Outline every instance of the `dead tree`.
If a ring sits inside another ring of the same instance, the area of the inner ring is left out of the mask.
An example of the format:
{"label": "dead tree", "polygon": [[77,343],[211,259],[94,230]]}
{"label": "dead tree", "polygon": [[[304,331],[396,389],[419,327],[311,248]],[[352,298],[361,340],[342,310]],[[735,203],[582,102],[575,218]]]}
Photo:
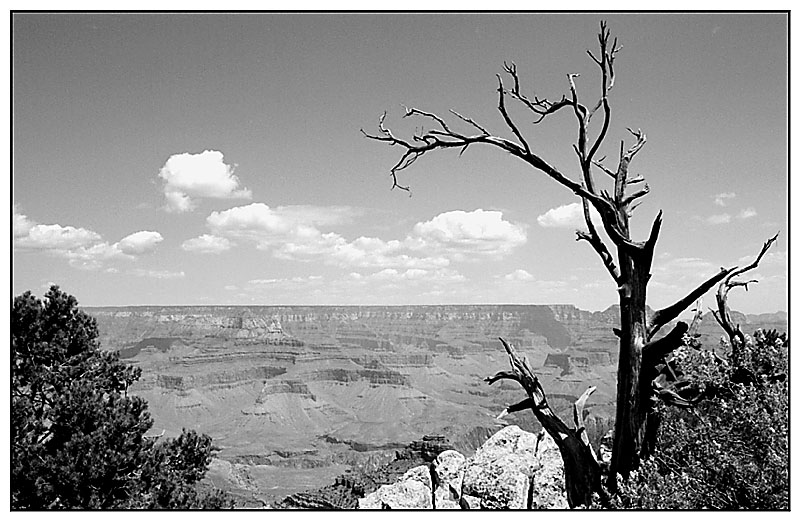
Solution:
{"label": "dead tree", "polygon": [[545,392],[531,368],[526,357],[520,358],[512,345],[500,338],[509,358],[512,372],[502,371],[484,380],[491,384],[502,379],[510,379],[518,382],[528,394],[528,398],[517,404],[507,407],[498,418],[508,413],[524,410],[529,408],[558,446],[564,463],[565,477],[565,487],[569,506],[590,505],[593,493],[597,492],[605,497],[601,484],[601,472],[599,463],[586,433],[583,421],[583,409],[589,396],[595,391],[596,387],[589,387],[573,405],[574,428],[568,427],[549,407]]}
{"label": "dead tree", "polygon": [[717,292],[716,299],[718,310],[712,310],[712,314],[728,336],[731,347],[731,356],[735,360],[739,357],[739,351],[745,342],[745,337],[738,324],[733,321],[727,301],[727,297],[730,290],[736,287],[744,287],[747,292],[748,284],[757,283],[757,280],[739,281],[733,279],[757,267],[761,260],[768,250],[777,239],[777,234],[765,242],[760,252],[752,263],[746,266],[732,270],[719,284]]}
{"label": "dead tree", "polygon": [[[649,193],[649,188],[642,177],[630,175],[630,164],[646,143],[646,135],[640,130],[630,130],[635,142],[627,148],[621,142],[616,168],[607,167],[598,154],[608,132],[612,112],[608,97],[615,83],[615,60],[621,48],[616,38],[612,40],[606,24],[601,22],[598,37],[600,53],[587,52],[600,71],[600,97],[595,103],[587,104],[579,97],[576,82],[577,74],[567,75],[569,93],[555,101],[523,94],[515,63],[503,64],[509,86],[498,74],[498,110],[513,139],[492,134],[485,126],[453,110],[449,111],[469,132],[458,130],[443,118],[433,113],[406,107],[404,117],[418,117],[431,122],[431,127],[417,132],[409,139],[400,138],[385,126],[386,112],[380,117],[377,135],[363,132],[366,137],[403,149],[400,160],[391,168],[392,187],[407,191],[409,186],[400,184],[397,175],[428,152],[450,149],[464,151],[473,144],[485,144],[504,150],[581,198],[587,231],[577,231],[577,240],[585,240],[598,255],[616,285],[620,308],[620,326],[613,331],[619,338],[619,358],[614,442],[608,485],[614,491],[618,474],[625,478],[638,466],[652,406],[653,385],[641,375],[651,375],[664,356],[681,345],[688,326],[680,321],[666,336],[656,339],[656,333],[675,319],[690,305],[737,268],[722,268],[679,300],[648,317],[646,311],[647,290],[655,246],[662,224],[662,211],[655,217],[648,236],[642,242],[631,238],[629,220],[640,199]],[[577,141],[573,146],[577,159],[577,180],[566,175],[546,161],[530,144],[507,108],[508,99],[518,103],[526,114],[533,115],[535,125],[556,114],[571,114],[577,127]],[[590,217],[590,206],[600,214],[605,237],[601,236]],[[603,190],[595,178],[596,171],[611,187]],[[581,460],[586,454],[565,457],[565,465]],[[579,463],[584,469],[589,463]]]}

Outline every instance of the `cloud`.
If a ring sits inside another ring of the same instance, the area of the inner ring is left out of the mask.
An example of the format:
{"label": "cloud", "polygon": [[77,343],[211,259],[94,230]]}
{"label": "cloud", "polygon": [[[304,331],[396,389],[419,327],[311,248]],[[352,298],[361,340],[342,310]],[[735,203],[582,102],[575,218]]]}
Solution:
{"label": "cloud", "polygon": [[718,214],[712,215],[705,219],[705,222],[711,225],[715,225],[726,224],[731,221],[731,215],[726,213],[722,214]]}
{"label": "cloud", "polygon": [[160,279],[169,279],[184,278],[186,274],[182,271],[177,272],[165,270],[150,270],[138,268],[129,271],[128,273],[136,276]]}
{"label": "cloud", "polygon": [[129,235],[120,240],[117,244],[118,249],[125,254],[134,255],[142,254],[153,250],[163,239],[160,233],[152,231],[140,231]]}
{"label": "cloud", "polygon": [[322,281],[324,277],[317,275],[312,275],[304,277],[279,278],[263,279],[252,279],[248,281],[248,284],[257,286],[272,285],[298,284],[313,283],[318,283]]}
{"label": "cloud", "polygon": [[[582,203],[576,202],[553,208],[541,215],[537,217],[537,221],[540,226],[547,228],[587,229],[583,213]],[[597,224],[602,222],[600,216],[594,208],[590,206],[590,215],[593,223]]]}
{"label": "cloud", "polygon": [[465,277],[456,271],[451,269],[443,269],[429,270],[416,268],[412,268],[401,271],[391,268],[387,268],[372,274],[364,276],[356,273],[349,274],[357,280],[366,282],[377,281],[400,281],[423,282],[429,283],[436,282],[457,282],[464,281]]}
{"label": "cloud", "polygon": [[147,231],[136,232],[113,244],[103,240],[100,234],[91,230],[56,224],[37,224],[21,214],[14,213],[14,248],[20,250],[36,250],[67,259],[71,267],[93,270],[104,267],[106,263],[119,260],[134,260],[136,256],[153,250],[163,239],[159,232]]}
{"label": "cloud", "polygon": [[102,237],[98,233],[82,228],[77,228],[70,226],[62,226],[58,224],[37,224],[26,217],[28,216],[14,213],[14,246],[19,249],[48,250],[67,250],[90,246],[101,241]]}
{"label": "cloud", "polygon": [[729,201],[736,197],[736,194],[733,192],[725,192],[714,195],[714,204],[718,206],[724,207],[728,205]]}
{"label": "cloud", "polygon": [[756,210],[752,207],[748,207],[740,211],[738,215],[737,214],[737,218],[741,220],[745,220],[754,217],[758,215]]}
{"label": "cloud", "polygon": [[206,150],[198,154],[185,153],[172,155],[166,162],[159,172],[159,176],[164,182],[163,190],[166,198],[166,207],[168,211],[180,213],[194,210],[198,206],[194,199],[212,198],[221,199],[252,199],[252,192],[248,189],[240,187],[240,181],[234,173],[235,167],[224,163],[222,152]]}
{"label": "cloud", "polygon": [[459,260],[475,255],[495,257],[502,257],[528,240],[523,226],[503,220],[502,212],[477,209],[471,212],[459,210],[442,213],[428,221],[417,223],[413,228],[411,240],[412,248],[428,251],[440,252]]}
{"label": "cloud", "polygon": [[28,234],[30,230],[35,224],[28,219],[27,216],[17,213],[15,208],[13,216],[13,230],[14,238],[24,237]]}
{"label": "cloud", "polygon": [[84,247],[68,250],[54,251],[55,254],[68,259],[70,266],[81,269],[92,270],[96,270],[104,267],[106,263],[119,260],[134,260],[134,256],[122,252],[117,246],[117,244],[111,245],[107,242],[103,242],[95,245],[88,248]]}
{"label": "cloud", "polygon": [[254,203],[249,205],[213,212],[207,217],[207,226],[215,236],[253,243],[258,250],[270,251],[275,258],[302,262],[315,261],[346,268],[436,269],[446,267],[453,261],[462,261],[478,258],[498,258],[504,256],[527,240],[522,226],[503,220],[501,212],[478,210],[472,212],[456,211],[443,213],[428,221],[417,223],[405,238],[387,240],[375,237],[359,237],[350,241],[338,233],[319,229],[352,220],[358,212],[348,207],[291,206],[272,208],[262,203]]}
{"label": "cloud", "polygon": [[232,246],[231,242],[226,238],[207,234],[203,234],[198,237],[184,241],[181,247],[186,251],[201,253],[219,254],[220,253],[229,250]]}
{"label": "cloud", "polygon": [[518,269],[506,275],[502,279],[509,281],[530,281],[534,280],[534,276],[527,271],[523,269]]}

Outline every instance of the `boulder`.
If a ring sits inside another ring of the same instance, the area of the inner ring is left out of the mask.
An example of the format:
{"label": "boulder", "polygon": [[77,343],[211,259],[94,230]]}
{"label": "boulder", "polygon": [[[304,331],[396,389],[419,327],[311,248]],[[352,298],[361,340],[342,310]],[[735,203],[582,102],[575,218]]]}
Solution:
{"label": "boulder", "polygon": [[[530,478],[538,467],[538,461],[536,453],[537,439],[535,435],[524,431],[515,425],[511,425],[499,431],[477,450],[473,458],[467,463],[462,484],[462,495],[480,498],[480,509],[521,509],[527,507],[527,495]],[[473,509],[474,502],[467,501]]]}
{"label": "boulder", "polygon": [[358,509],[429,509],[433,508],[432,497],[432,484],[429,467],[423,465],[411,469],[405,473],[399,481],[393,484],[382,486],[377,490],[358,500]]}
{"label": "boulder", "polygon": [[538,459],[540,466],[533,476],[529,508],[534,509],[568,509],[564,479],[564,470],[563,461],[558,447],[550,435],[543,431],[537,450]]}
{"label": "boulder", "polygon": [[454,450],[448,450],[439,454],[434,463],[433,468],[436,484],[436,488],[434,492],[434,508],[439,509],[460,509],[461,491],[466,459],[462,454]]}
{"label": "boulder", "polygon": [[563,485],[563,466],[556,444],[545,432],[538,436],[512,425],[498,432],[487,441],[466,464],[461,492],[471,509],[476,507],[474,498],[480,498],[479,508],[486,509],[566,508]]}

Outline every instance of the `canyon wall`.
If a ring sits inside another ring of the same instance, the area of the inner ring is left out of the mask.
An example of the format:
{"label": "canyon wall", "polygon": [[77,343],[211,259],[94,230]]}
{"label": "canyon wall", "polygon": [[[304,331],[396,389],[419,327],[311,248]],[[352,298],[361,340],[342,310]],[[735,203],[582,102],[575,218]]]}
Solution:
{"label": "canyon wall", "polygon": [[[142,378],[131,390],[147,400],[155,422],[153,432],[175,437],[185,427],[210,434],[221,450],[209,473],[210,480],[237,495],[242,505],[256,505],[331,482],[345,470],[387,462],[398,448],[427,435],[446,436],[459,450],[472,451],[507,422],[494,419],[507,404],[518,402],[524,393],[513,383],[503,381],[490,388],[482,379],[507,367],[508,361],[497,337],[504,337],[527,355],[547,391],[552,406],[566,415],[572,402],[591,384],[598,387],[586,409],[598,425],[606,426],[613,415],[617,343],[612,331],[619,313],[614,307],[602,312],[588,312],[569,306],[503,305],[446,306],[229,307],[221,306],[87,308],[98,323],[103,348],[119,351],[121,358],[142,368]],[[531,414],[521,413],[504,418],[531,432],[539,429]],[[702,322],[706,336],[716,342],[720,333],[712,319]]]}

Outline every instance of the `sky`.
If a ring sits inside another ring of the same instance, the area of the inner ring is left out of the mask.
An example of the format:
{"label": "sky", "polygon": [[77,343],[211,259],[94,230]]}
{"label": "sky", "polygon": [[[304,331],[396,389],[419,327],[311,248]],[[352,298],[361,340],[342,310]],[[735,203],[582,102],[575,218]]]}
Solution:
{"label": "sky", "polygon": [[[450,108],[475,120],[495,134],[513,138],[497,110],[497,77],[506,61],[516,63],[524,93],[556,100],[568,92],[567,74],[579,73],[576,83],[581,99],[596,101],[600,75],[585,50],[596,50],[598,22],[603,18],[623,46],[617,57],[610,132],[600,152],[615,167],[621,141],[634,142],[627,128],[643,130],[648,140],[630,170],[645,177],[651,190],[632,216],[634,239],[643,240],[660,208],[665,212],[648,294],[652,308],[668,306],[721,268],[750,263],[765,241],[779,231],[779,239],[750,277],[760,282],[730,293],[730,306],[747,313],[774,312],[788,308],[788,21],[783,14],[621,14],[599,13],[287,14],[41,14],[14,14],[12,24],[12,291],[40,294],[56,283],[86,306],[167,305],[390,305],[413,304],[572,304],[587,310],[603,310],[617,301],[616,287],[589,244],[575,241],[575,230],[583,226],[576,196],[521,161],[488,146],[427,154],[400,175],[412,193],[392,189],[389,171],[403,151],[365,138],[360,130],[376,133],[379,117],[386,111],[386,126],[406,138],[431,121],[403,117],[404,105],[448,116]],[[530,113],[508,101],[535,151],[576,181],[575,118],[565,111],[533,127]]]}

